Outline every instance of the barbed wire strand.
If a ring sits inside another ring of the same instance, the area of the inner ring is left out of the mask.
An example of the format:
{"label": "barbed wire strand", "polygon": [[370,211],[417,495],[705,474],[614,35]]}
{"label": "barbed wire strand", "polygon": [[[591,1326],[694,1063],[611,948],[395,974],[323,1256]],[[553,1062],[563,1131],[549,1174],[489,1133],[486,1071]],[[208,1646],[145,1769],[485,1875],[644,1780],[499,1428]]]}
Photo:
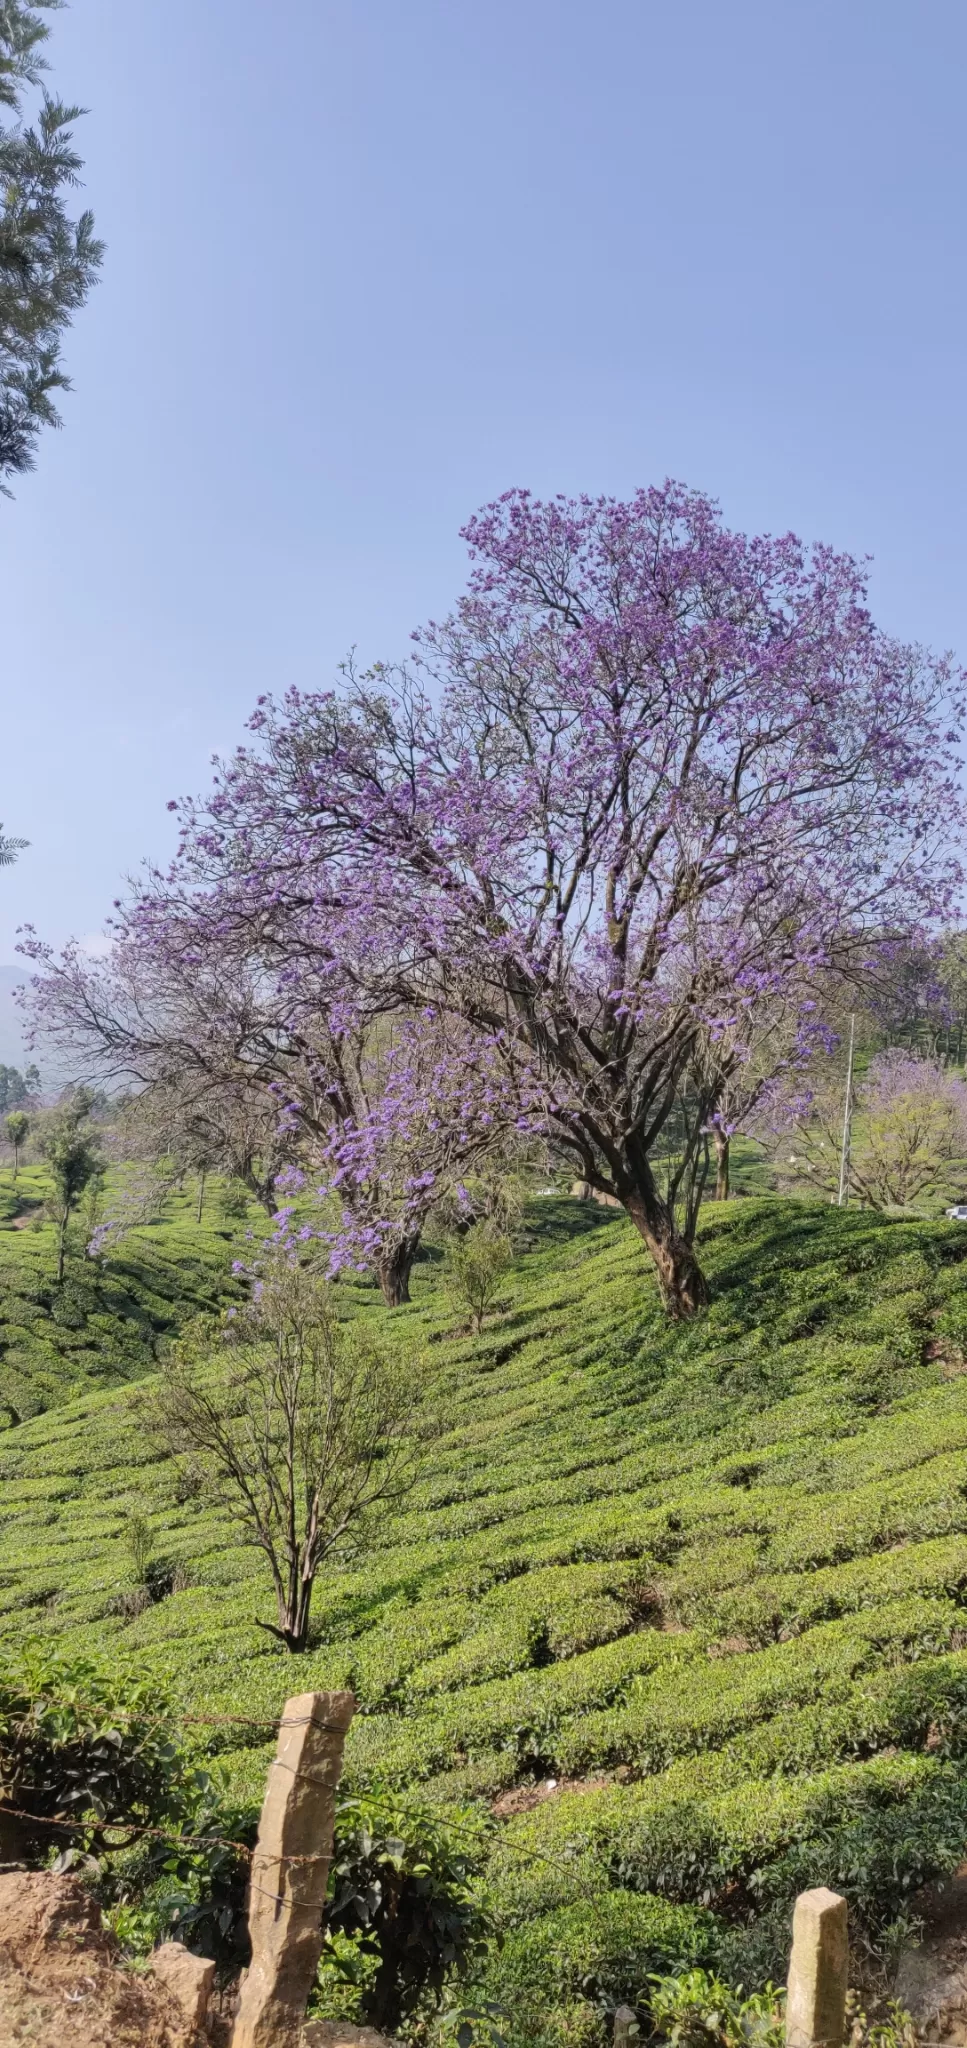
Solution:
{"label": "barbed wire strand", "polygon": [[[6,1817],[24,1820],[33,1826],[89,1834],[124,1833],[125,1842],[109,1845],[123,1851],[138,1839],[149,1838],[159,1840],[174,1848],[196,1847],[200,1848],[221,1847],[235,1851],[251,1863],[256,1860],[281,1864],[307,1864],[332,1860],[332,1853],[298,1854],[260,1850],[257,1843],[253,1846],[236,1839],[207,1834],[191,1835],[120,1820],[73,1820],[64,1815],[45,1816],[12,1806],[0,1799],[0,1820]],[[497,1837],[500,1848],[530,1864],[540,1864],[560,1876],[577,1877],[575,1867],[537,1850]],[[479,1832],[445,1815],[445,1825],[449,1832],[463,1835],[481,1847]],[[319,1788],[337,1789],[274,1758],[295,1776],[307,1779]]]}
{"label": "barbed wire strand", "polygon": [[[236,1852],[250,1862],[261,1853],[264,1860],[288,1864],[310,1863],[326,1860],[322,1855],[268,1855],[238,1840],[210,1835],[191,1836],[125,1822],[76,1822],[63,1817],[38,1816],[9,1806],[0,1800],[0,1818],[5,1814],[42,1826],[89,1833],[93,1830],[124,1832],[128,1839],[118,1847],[124,1848],[137,1839],[148,1837],[166,1842],[170,1847],[223,1847]],[[312,1726],[323,1733],[346,1734],[346,1725],[319,1721],[315,1716],[282,1716],[277,1719],[231,1715],[177,1715],[178,1725],[243,1726],[278,1731],[286,1727]],[[591,1902],[598,1902],[599,1891],[583,1884],[573,1862],[568,1864],[537,1850],[507,1840],[503,1834],[496,1838],[501,1850],[532,1866],[539,1864],[559,1877],[568,1877]],[[269,1768],[278,1767],[317,1787],[338,1793],[338,1787],[276,1756],[269,1761]],[[449,1832],[462,1836],[481,1847],[479,1831],[445,1814],[445,1824]],[[113,1720],[139,1718],[134,1709],[112,1715]],[[282,1903],[293,1903],[280,1894],[264,1892],[263,1887],[251,1887]],[[148,1726],[170,1726],[172,1717],[159,1717]]]}

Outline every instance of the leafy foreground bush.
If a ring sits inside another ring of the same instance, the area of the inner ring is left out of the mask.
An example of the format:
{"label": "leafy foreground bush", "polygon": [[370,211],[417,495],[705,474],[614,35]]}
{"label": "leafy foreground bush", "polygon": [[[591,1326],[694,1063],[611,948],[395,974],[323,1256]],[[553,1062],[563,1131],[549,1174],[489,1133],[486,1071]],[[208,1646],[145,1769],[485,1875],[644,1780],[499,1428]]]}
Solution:
{"label": "leafy foreground bush", "polygon": [[188,1764],[154,1688],[122,1676],[109,1678],[87,1658],[73,1659],[38,1645],[0,1664],[0,1822],[24,1860],[45,1863],[53,1850],[109,1854],[109,1837],[120,1830],[166,1825],[176,1829],[192,1815],[207,1780]]}
{"label": "leafy foreground bush", "polygon": [[500,2030],[514,2040],[546,2043],[605,2042],[614,2010],[621,2004],[630,2004],[645,2017],[650,2008],[653,1976],[661,1972],[678,1973],[715,1959],[718,1946],[716,1925],[712,1915],[699,1908],[683,1907],[654,1896],[612,1889],[580,1905],[565,1907],[512,1931],[479,1985],[483,2006],[501,2015]]}
{"label": "leafy foreground bush", "polygon": [[374,1792],[339,1803],[336,1818],[336,1839],[326,1916],[328,1934],[313,2008],[321,2014],[345,2018],[354,2016],[391,2033],[421,2010],[438,2007],[448,1983],[465,1976],[484,1955],[493,1929],[480,1903],[478,1880],[485,1829],[469,1812],[443,1817],[421,1802]]}
{"label": "leafy foreground bush", "polygon": [[70,1658],[34,1644],[0,1663],[0,1850],[34,1867],[80,1868],[94,1887],[122,1943],[140,1953],[174,1933],[227,1963],[244,1951],[245,1840],[254,1837],[255,1815],[231,1812],[207,1773],[188,1754],[163,1696],[128,1673],[107,1676],[90,1658]]}
{"label": "leafy foreground bush", "polygon": [[[255,1840],[257,1809],[233,1806],[187,1755],[163,1700],[129,1675],[107,1678],[90,1659],[70,1659],[37,1646],[0,1666],[0,1839],[28,1863],[42,1867],[60,1849],[60,1868],[80,1864],[94,1885],[117,1937],[139,1955],[172,1936],[236,1969],[248,1960],[245,1917],[247,1850]],[[440,2003],[446,1983],[482,1957],[491,1930],[474,1891],[484,1831],[468,1812],[462,1838],[430,1808],[374,1792],[339,1804],[327,1915],[328,1936],[315,2007],[344,2017],[349,2010],[387,2029]]]}

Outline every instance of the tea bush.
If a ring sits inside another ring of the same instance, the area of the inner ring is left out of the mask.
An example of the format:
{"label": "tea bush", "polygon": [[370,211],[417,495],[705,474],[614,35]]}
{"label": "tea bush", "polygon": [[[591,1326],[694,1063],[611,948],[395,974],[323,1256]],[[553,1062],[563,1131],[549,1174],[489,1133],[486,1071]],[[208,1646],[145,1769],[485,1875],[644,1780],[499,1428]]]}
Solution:
{"label": "tea bush", "polygon": [[[55,1230],[43,1211],[47,1186],[43,1167],[22,1168],[16,1187],[0,1187],[0,1430],[53,1408],[87,1389],[117,1386],[155,1370],[159,1346],[195,1315],[214,1310],[240,1293],[231,1269],[233,1249],[227,1234],[196,1227],[188,1198],[171,1194],[163,1222],[134,1231],[107,1257],[94,1261],[85,1255],[85,1229],[79,1219],[71,1227],[65,1284],[57,1285]],[[110,1207],[110,1187],[102,1206]]]}
{"label": "tea bush", "polygon": [[108,1853],[120,1830],[164,1824],[176,1829],[195,1805],[204,1777],[188,1765],[175,1728],[155,1690],[128,1673],[106,1674],[86,1658],[73,1658],[38,1644],[0,1659],[0,1823],[21,1858],[43,1864],[56,1849]]}
{"label": "tea bush", "polygon": [[[391,1313],[361,1278],[339,1282],[339,1313],[372,1322],[431,1379],[440,1422],[419,1486],[358,1557],[325,1578],[307,1655],[287,1661],[258,1630],[269,1590],[257,1554],[241,1548],[203,1490],[180,1481],[141,1427],[137,1386],[95,1391],[6,1431],[0,1443],[0,1642],[31,1636],[107,1667],[120,1658],[204,1725],[188,1724],[192,1754],[240,1815],[256,1814],[285,1696],[314,1687],[352,1687],[360,1704],[347,1742],[346,1797],[414,1805],[461,1829],[470,1806],[484,1870],[469,1888],[494,1931],[487,1955],[459,1996],[506,2011],[513,2048],[532,2041],[521,2017],[530,1937],[550,2041],[600,2040],[606,2001],[634,1979],[700,1969],[752,1996],[784,1973],[790,1903],[801,1883],[830,1882],[846,1892],[864,1940],[881,1941],[917,1886],[967,1854],[967,1343],[967,1233],[955,1224],[887,1219],[810,1203],[747,1198],[709,1209],[701,1227],[713,1302],[700,1323],[669,1326],[631,1228],[614,1213],[551,1196],[530,1204],[517,1263],[479,1337],[456,1331],[438,1254],[415,1264],[411,1305]],[[359,1931],[334,1933],[330,1962],[358,2016],[375,1972]],[[131,1515],[143,1518],[145,1554],[166,1561],[162,1597],[131,1603]],[[204,1905],[198,1873],[180,1878],[189,1911]],[[2,1238],[29,1273],[31,1233]]]}

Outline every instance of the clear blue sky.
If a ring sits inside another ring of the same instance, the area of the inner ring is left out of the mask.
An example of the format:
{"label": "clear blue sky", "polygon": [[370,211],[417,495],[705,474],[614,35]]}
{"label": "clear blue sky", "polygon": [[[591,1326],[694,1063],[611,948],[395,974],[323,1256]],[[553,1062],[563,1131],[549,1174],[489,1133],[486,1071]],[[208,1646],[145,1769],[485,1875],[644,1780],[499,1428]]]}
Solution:
{"label": "clear blue sky", "polygon": [[53,22],[54,83],[92,109],[82,128],[89,199],[109,246],[103,281],[67,344],[76,390],[13,504],[0,504],[3,622],[0,819],[33,843],[16,868],[0,874],[0,962],[14,960],[15,925],[29,918],[51,939],[98,931],[123,873],[171,844],[166,798],[206,783],[211,752],[231,746],[260,690],[327,683],[352,643],[365,659],[403,651],[410,626],[445,607],[464,575],[458,525],[476,505],[507,487],[620,493],[669,473],[716,494],[735,524],[800,531],[875,556],[874,605],[891,630],[967,654],[967,121],[967,13],[962,0],[340,0],[167,0],[77,0]]}

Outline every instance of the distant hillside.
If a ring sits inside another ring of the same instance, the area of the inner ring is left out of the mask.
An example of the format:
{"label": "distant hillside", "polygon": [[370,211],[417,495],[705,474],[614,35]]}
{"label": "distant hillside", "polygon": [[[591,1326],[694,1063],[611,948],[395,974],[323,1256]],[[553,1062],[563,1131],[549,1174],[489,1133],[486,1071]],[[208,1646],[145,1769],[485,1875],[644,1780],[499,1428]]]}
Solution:
{"label": "distant hillside", "polygon": [[13,999],[13,989],[24,982],[27,969],[23,966],[0,965],[0,1063],[22,1067],[26,1057],[23,1039],[21,1015]]}
{"label": "distant hillside", "polygon": [[[213,1312],[238,1296],[239,1286],[230,1269],[234,1244],[217,1205],[221,1182],[209,1181],[207,1212],[202,1227],[195,1222],[196,1185],[168,1197],[163,1219],[132,1233],[105,1263],[83,1257],[84,1220],[75,1224],[65,1286],[56,1285],[55,1231],[42,1206],[49,1187],[43,1166],[28,1163],[14,1184],[9,1166],[0,1171],[0,1424],[47,1410],[86,1390],[116,1386],[150,1372],[157,1362],[159,1345],[195,1315]],[[111,1176],[104,1199],[109,1211],[118,1180]],[[245,1221],[235,1226],[244,1237]]]}

